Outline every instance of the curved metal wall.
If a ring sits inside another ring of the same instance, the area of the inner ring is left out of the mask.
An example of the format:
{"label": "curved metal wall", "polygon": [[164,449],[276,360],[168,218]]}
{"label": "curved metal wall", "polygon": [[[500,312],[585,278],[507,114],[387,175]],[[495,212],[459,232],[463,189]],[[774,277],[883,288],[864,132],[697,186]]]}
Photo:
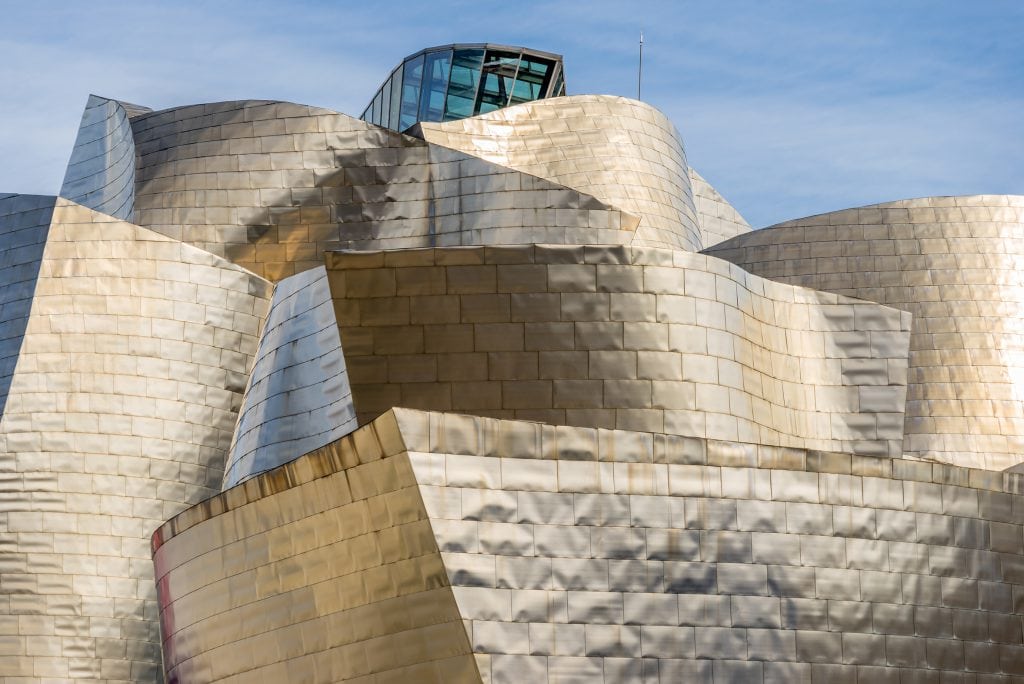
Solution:
{"label": "curved metal wall", "polygon": [[219,491],[224,461],[269,294],[269,283],[206,252],[58,198],[44,249],[30,314],[0,427],[0,457],[3,509],[0,525],[0,622],[5,625],[0,662],[2,677],[40,680],[157,681],[160,675],[159,633],[148,538],[159,522]]}
{"label": "curved metal wall", "polygon": [[1024,460],[1024,196],[973,196],[906,200],[800,219],[738,237],[709,249],[708,253],[772,279],[877,301],[913,313],[904,448],[908,455],[974,467],[1005,469]]}
{"label": "curved metal wall", "polygon": [[620,97],[587,95],[563,97],[527,103],[467,119],[443,123],[420,123],[420,128],[426,140],[579,190],[622,210],[641,217],[635,243],[697,251],[703,248],[683,142],[673,123],[658,110],[645,103]]}
{"label": "curved metal wall", "polygon": [[381,253],[329,252],[328,272],[357,414],[361,423],[394,406],[441,410],[607,428],[634,429],[781,445],[896,456],[901,450],[910,316],[881,305],[784,285],[750,275],[727,262],[690,253],[649,248],[541,245],[520,247],[442,248]]}
{"label": "curved metal wall", "polygon": [[276,286],[245,393],[224,473],[224,488],[230,487],[257,474],[299,457],[349,433],[357,426],[346,369],[325,270],[319,267],[282,280]]}
{"label": "curved metal wall", "polygon": [[1024,589],[1023,477],[936,464],[683,438],[658,434],[565,427],[395,409],[346,438],[183,513],[153,535],[168,672],[182,681],[366,677],[431,682],[591,681],[808,682],[1012,682],[1024,679],[1024,641],[1019,596]]}
{"label": "curved metal wall", "polygon": [[149,110],[90,94],[82,119],[75,144],[66,171],[60,195],[79,204],[120,219],[131,221],[134,209],[136,156],[133,136],[129,117]]}
{"label": "curved metal wall", "polygon": [[[230,681],[403,681],[436,684],[479,680],[479,675],[401,436],[393,416],[355,434],[223,493],[163,525],[153,536],[165,665],[168,681],[193,682]],[[240,527],[247,531],[244,539],[235,533]]]}
{"label": "curved metal wall", "polygon": [[578,191],[387,130],[330,111],[286,103],[230,102],[177,108],[132,119],[139,155],[136,220],[142,225],[220,255],[274,281],[322,264],[324,250],[341,245],[368,249],[501,242],[630,242],[638,219]]}

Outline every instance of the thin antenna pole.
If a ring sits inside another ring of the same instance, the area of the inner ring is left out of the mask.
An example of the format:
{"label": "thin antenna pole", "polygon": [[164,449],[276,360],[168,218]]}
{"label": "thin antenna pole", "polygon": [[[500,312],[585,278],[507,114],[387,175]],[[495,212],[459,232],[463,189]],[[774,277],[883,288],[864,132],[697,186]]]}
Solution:
{"label": "thin antenna pole", "polygon": [[637,81],[637,99],[639,100],[641,96],[642,67],[643,57],[643,34],[641,30],[640,34],[639,47],[638,83]]}

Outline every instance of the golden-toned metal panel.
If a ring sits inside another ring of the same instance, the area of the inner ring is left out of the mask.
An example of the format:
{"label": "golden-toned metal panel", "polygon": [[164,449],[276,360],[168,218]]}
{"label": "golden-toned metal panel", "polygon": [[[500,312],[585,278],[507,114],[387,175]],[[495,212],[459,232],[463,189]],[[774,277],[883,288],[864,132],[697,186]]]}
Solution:
{"label": "golden-toned metal panel", "polygon": [[153,544],[164,644],[164,663],[169,681],[358,681],[481,682],[478,670],[414,476],[395,415],[391,413],[363,429],[272,472],[260,475],[172,519],[154,535]]}
{"label": "golden-toned metal panel", "polygon": [[631,247],[536,246],[328,253],[328,274],[357,413],[361,423],[396,405],[584,426],[645,430],[774,445],[850,451],[863,454],[898,455],[901,445],[909,315],[876,304],[779,284],[750,275],[724,261],[684,252]]}
{"label": "golden-toned metal panel", "polygon": [[270,289],[269,283],[208,253],[62,199],[57,199],[42,255],[27,322],[0,427],[3,512],[0,527],[0,621],[5,625],[0,662],[0,676],[50,681],[85,678],[104,681],[154,681],[160,679],[160,655],[155,590],[147,545],[152,530],[160,521],[218,491],[225,456]]}
{"label": "golden-toned metal panel", "polygon": [[536,101],[496,110],[479,116],[441,123],[419,123],[424,139],[579,190],[641,218],[635,243],[699,251],[703,246],[682,139],[669,118],[644,102],[608,95],[580,95]]}
{"label": "golden-toned metal panel", "polygon": [[1024,678],[1021,612],[1016,596],[1024,586],[1023,475],[1001,474],[947,465],[638,432],[562,426],[396,408],[347,437],[185,511],[159,529],[153,538],[169,674],[180,679],[375,681],[556,681],[856,681],[867,676],[919,680],[976,678],[1010,683]]}
{"label": "golden-toned metal panel", "polygon": [[[606,95],[533,101],[464,120],[416,125],[406,136],[331,111],[281,102],[229,102],[153,111],[93,96],[87,106],[61,194],[76,200],[0,195],[0,248],[7,277],[0,287],[0,473],[0,683],[62,680],[187,681],[521,682],[525,681],[1024,681],[1024,475],[990,470],[1024,465],[1021,253],[1024,198],[1000,196],[908,200],[802,219],[757,232],[687,163],[680,135],[664,115],[644,103]],[[228,449],[232,487],[216,495]],[[260,333],[272,286],[278,280],[270,324]]]}
{"label": "golden-toned metal panel", "polygon": [[1020,275],[1024,249],[1024,196],[971,196],[906,200],[800,219],[737,237],[714,247],[708,253],[775,280],[878,301],[913,313],[914,321],[911,335],[904,451],[911,456],[976,467],[1002,469],[1024,462],[1024,284]]}

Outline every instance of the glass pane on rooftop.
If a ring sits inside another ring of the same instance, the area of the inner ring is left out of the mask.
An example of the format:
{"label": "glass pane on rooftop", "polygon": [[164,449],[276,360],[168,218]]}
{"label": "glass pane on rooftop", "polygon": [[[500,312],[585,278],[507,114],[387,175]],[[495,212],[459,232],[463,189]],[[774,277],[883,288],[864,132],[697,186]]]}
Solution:
{"label": "glass pane on rooftop", "polygon": [[390,78],[391,94],[389,125],[390,128],[399,128],[399,119],[401,104],[401,93],[402,89],[403,65],[399,65]]}
{"label": "glass pane on rooftop", "polygon": [[400,115],[398,130],[404,130],[416,123],[419,106],[421,82],[422,78],[424,57],[420,55],[405,64],[402,92]]}
{"label": "glass pane on rooftop", "polygon": [[507,106],[509,97],[515,78],[519,63],[519,53],[502,52],[489,50],[486,55],[483,66],[483,77],[475,108],[475,114],[484,113]]}
{"label": "glass pane on rooftop", "polygon": [[423,87],[421,95],[418,121],[441,121],[444,110],[444,105],[452,59],[452,51],[427,53],[424,65],[424,76]]}
{"label": "glass pane on rooftop", "polygon": [[465,44],[427,49],[403,61],[382,85],[360,118],[394,130],[405,130],[419,121],[449,121],[474,116],[511,105],[565,93],[561,57],[525,49],[477,44]]}
{"label": "glass pane on rooftop", "polygon": [[484,50],[456,50],[454,54],[448,90],[444,120],[453,120],[473,116],[473,106],[477,88],[484,55]]}

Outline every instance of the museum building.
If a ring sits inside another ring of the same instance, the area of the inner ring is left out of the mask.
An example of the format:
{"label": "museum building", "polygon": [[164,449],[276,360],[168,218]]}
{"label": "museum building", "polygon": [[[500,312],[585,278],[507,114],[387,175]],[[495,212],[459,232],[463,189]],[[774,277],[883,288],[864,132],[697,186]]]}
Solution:
{"label": "museum building", "polygon": [[681,136],[667,116],[644,102],[616,96],[567,95],[563,59],[555,54],[489,43],[426,48],[391,71],[360,117],[288,102],[242,100],[156,110],[96,96],[89,97],[59,196],[0,195],[0,684],[88,679],[109,682],[714,682],[1024,683],[1024,196],[995,195],[909,199],[822,214],[755,230],[687,161]]}

